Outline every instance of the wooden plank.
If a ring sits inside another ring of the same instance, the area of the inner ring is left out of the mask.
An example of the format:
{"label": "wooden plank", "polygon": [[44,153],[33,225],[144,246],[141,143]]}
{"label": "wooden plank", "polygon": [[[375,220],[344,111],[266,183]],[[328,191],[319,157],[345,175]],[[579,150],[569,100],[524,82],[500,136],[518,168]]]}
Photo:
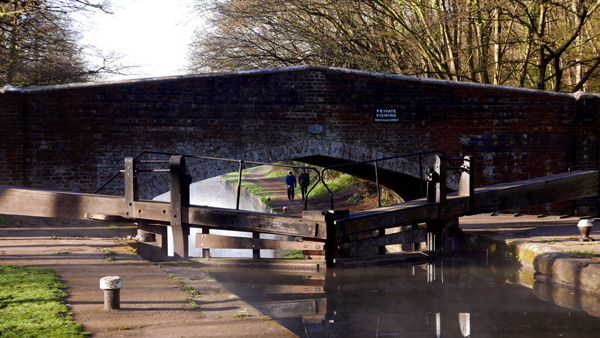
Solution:
{"label": "wooden plank", "polygon": [[235,283],[230,286],[227,282],[223,282],[223,285],[230,290],[234,290],[235,294],[241,297],[248,297],[268,295],[298,294],[321,294],[325,293],[324,285],[320,286],[310,285],[295,285],[273,284],[243,284]]}
{"label": "wooden plank", "polygon": [[598,196],[599,176],[598,171],[577,171],[577,172],[554,175],[528,180],[489,186],[475,189],[475,195],[474,200],[475,208],[488,208],[492,207],[501,210],[538,205],[542,204]]}
{"label": "wooden plank", "polygon": [[[126,221],[126,205],[124,197],[58,191],[41,189],[0,186],[0,214],[73,219],[115,220],[120,219]],[[188,210],[189,216],[189,225],[217,227],[223,229],[245,231],[251,231],[325,239],[326,235],[323,229],[319,230],[319,222],[303,219],[299,217],[258,213],[239,210],[194,206],[190,206]],[[166,226],[170,223],[171,208],[169,203],[155,201],[144,200],[133,202],[133,210],[135,219],[145,220],[162,223]],[[322,223],[320,228],[325,228]]]}
{"label": "wooden plank", "polygon": [[255,231],[265,233],[269,233],[316,238],[325,238],[318,230],[318,223],[311,221],[306,221],[299,217],[277,215],[269,214],[245,212],[238,210],[204,207],[189,207],[189,223],[209,226],[217,226],[221,229],[225,229],[247,231]]}
{"label": "wooden plank", "polygon": [[125,213],[125,199],[121,197],[57,191],[40,189],[24,188],[18,188],[7,186],[0,186],[0,214],[73,219],[102,219],[113,218],[117,216],[124,219]]}
{"label": "wooden plank", "polygon": [[454,194],[451,195],[449,194],[446,199],[446,211],[442,218],[450,218],[453,216],[457,215],[459,216],[468,213],[470,210],[470,204],[471,196],[457,196]]}
{"label": "wooden plank", "polygon": [[[190,225],[214,227],[226,230],[249,231],[316,238],[326,238],[324,231],[318,231],[325,226],[316,222],[292,216],[268,214],[248,211],[209,207],[192,206],[187,209],[189,214],[188,219]],[[169,203],[154,201],[140,201],[134,202],[135,208],[136,218],[157,221],[169,222],[170,207]]]}
{"label": "wooden plank", "polygon": [[366,212],[359,212],[351,214],[349,218],[335,221],[337,231],[336,236],[341,237],[360,232],[383,229],[395,226],[405,225],[429,219],[437,214],[437,204],[429,202],[424,199],[420,199],[390,206],[370,210]]}
{"label": "wooden plank", "polygon": [[325,289],[324,286],[300,285],[265,285],[263,292],[267,294],[308,294],[321,293],[325,293]]}
{"label": "wooden plank", "polygon": [[396,244],[403,244],[425,242],[426,238],[427,229],[418,229],[414,230],[396,233],[391,234],[380,237],[375,237],[356,241],[348,242],[341,244],[341,249],[347,249],[368,247],[379,246],[391,245]]}
{"label": "wooden plank", "polygon": [[263,239],[226,236],[198,233],[200,234],[196,234],[196,248],[206,249],[209,248],[225,248],[248,249],[260,249],[303,250],[318,250],[322,251],[324,248],[324,242],[310,241],[305,241],[301,242]]}
{"label": "wooden plank", "polygon": [[327,212],[326,211],[310,210],[306,210],[308,211],[303,211],[302,216],[303,219],[318,222],[325,222],[325,216]]}
{"label": "wooden plank", "polygon": [[156,201],[141,200],[133,202],[134,206],[134,210],[135,218],[140,219],[151,221],[165,222],[165,226],[170,224],[171,207],[169,203]]}

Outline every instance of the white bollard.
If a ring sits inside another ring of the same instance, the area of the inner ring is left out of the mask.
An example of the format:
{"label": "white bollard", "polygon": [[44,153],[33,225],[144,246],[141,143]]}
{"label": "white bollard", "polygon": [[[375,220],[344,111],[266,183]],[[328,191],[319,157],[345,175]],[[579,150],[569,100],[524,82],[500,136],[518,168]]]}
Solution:
{"label": "white bollard", "polygon": [[100,279],[100,289],[104,290],[104,310],[107,311],[116,309],[120,309],[120,289],[122,288],[123,284],[122,278],[118,276],[108,276]]}
{"label": "white bollard", "polygon": [[589,237],[590,234],[592,229],[593,223],[593,221],[588,219],[583,219],[579,221],[578,225],[577,225],[579,230],[582,235],[582,238],[578,240],[580,241],[594,241],[593,239]]}

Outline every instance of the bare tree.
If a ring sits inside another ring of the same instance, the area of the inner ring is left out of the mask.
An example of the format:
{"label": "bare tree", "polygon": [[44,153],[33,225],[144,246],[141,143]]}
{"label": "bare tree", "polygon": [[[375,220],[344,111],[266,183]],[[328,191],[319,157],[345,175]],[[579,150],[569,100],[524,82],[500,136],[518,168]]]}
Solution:
{"label": "bare tree", "polygon": [[[97,79],[100,74],[107,73],[118,73],[126,70],[128,66],[120,64],[118,55],[104,53],[78,44],[79,36],[73,27],[72,21],[69,14],[76,12],[102,11],[108,12],[110,3],[105,0],[92,1],[86,0],[0,0],[0,82],[21,86],[42,85],[75,82],[83,82]],[[92,63],[89,60],[92,55],[97,62]]]}
{"label": "bare tree", "polygon": [[580,90],[587,81],[593,80],[600,62],[597,51],[598,0],[338,0],[198,0],[198,9],[207,15],[209,27],[198,33],[190,47],[190,71],[215,71],[282,66],[298,64],[318,64],[455,80],[547,89],[558,91]]}

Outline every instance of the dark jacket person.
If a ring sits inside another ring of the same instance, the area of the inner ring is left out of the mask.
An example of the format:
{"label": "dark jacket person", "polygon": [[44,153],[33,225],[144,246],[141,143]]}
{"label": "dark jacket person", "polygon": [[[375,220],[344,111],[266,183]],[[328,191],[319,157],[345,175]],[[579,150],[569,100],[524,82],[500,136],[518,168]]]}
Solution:
{"label": "dark jacket person", "polygon": [[296,177],[294,176],[292,171],[289,171],[287,177],[286,175],[286,180],[288,199],[290,201],[294,200],[294,190],[296,186]]}
{"label": "dark jacket person", "polygon": [[302,172],[299,176],[298,179],[301,190],[302,199],[304,200],[306,196],[307,190],[310,183],[310,178],[308,174],[304,168]]}

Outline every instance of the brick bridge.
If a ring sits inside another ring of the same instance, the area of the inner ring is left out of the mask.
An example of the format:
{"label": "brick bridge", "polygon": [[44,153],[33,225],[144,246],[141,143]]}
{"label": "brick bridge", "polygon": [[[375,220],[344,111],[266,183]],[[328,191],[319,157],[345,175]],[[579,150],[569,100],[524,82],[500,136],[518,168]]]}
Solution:
{"label": "brick bridge", "polygon": [[[286,68],[100,83],[65,85],[17,89],[4,87],[0,96],[0,184],[81,192],[91,192],[122,167],[124,158],[148,150],[240,159],[265,162],[295,159],[316,165],[328,165],[413,152],[441,149],[450,157],[474,156],[478,186],[514,181],[564,172],[570,167],[580,165],[596,168],[598,152],[597,143],[600,97],[584,93],[566,94],[496,86],[472,84],[315,66]],[[406,199],[418,198],[418,165],[410,161],[383,164],[380,182]],[[235,170],[236,166],[222,162],[190,162],[189,166],[195,181]],[[142,198],[150,198],[168,190],[169,183],[167,175],[149,175],[140,187]],[[382,109],[398,117],[390,122],[375,122],[376,111]],[[103,193],[123,194],[123,185],[121,181],[107,187]],[[368,178],[372,170],[358,169],[354,173]],[[562,208],[573,208],[571,203]]]}

